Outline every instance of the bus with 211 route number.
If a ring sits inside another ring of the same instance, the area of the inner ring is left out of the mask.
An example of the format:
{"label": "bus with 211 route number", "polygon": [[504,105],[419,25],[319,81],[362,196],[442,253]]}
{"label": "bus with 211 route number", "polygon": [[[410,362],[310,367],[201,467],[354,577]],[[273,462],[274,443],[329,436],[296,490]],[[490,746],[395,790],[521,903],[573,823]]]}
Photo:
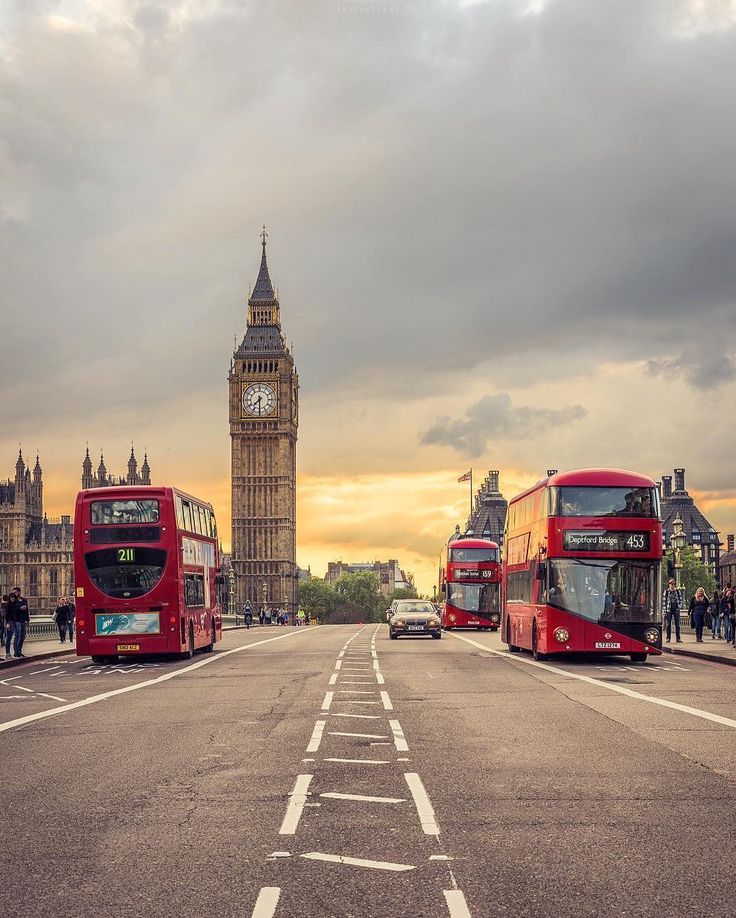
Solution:
{"label": "bus with 211 route number", "polygon": [[466,628],[498,630],[501,621],[500,598],[501,569],[499,545],[493,541],[479,538],[455,538],[448,543],[444,552],[443,563],[440,570],[440,595],[444,597],[442,616],[443,629]]}
{"label": "bus with 211 route number", "polygon": [[76,502],[74,536],[74,565],[78,655],[91,655],[94,662],[109,662],[120,656],[147,654],[175,654],[190,658],[197,649],[211,651],[222,636],[222,619],[217,588],[222,581],[217,530],[212,506],[172,487],[122,486],[80,491]]}
{"label": "bus with 211 route number", "polygon": [[658,490],[653,480],[639,473],[612,469],[588,469],[559,473],[555,472],[509,502],[504,545],[502,638],[513,652],[529,649],[537,660],[549,654],[584,652],[629,655],[634,662],[644,662],[649,654],[661,654],[661,622],[658,608],[662,541]]}

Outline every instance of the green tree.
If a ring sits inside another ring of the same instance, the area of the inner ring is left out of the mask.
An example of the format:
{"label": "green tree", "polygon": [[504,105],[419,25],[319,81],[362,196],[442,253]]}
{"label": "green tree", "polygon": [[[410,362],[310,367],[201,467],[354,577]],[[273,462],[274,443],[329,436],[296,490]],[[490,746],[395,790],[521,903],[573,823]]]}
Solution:
{"label": "green tree", "polygon": [[341,574],[335,583],[334,590],[338,600],[338,604],[344,604],[360,609],[365,616],[365,621],[382,621],[381,614],[386,607],[386,601],[380,590],[380,580],[374,572],[366,571]]}
{"label": "green tree", "polygon": [[400,588],[395,590],[384,599],[385,604],[384,609],[388,607],[395,599],[400,599],[418,598],[416,588]]}
{"label": "green tree", "polygon": [[[712,597],[714,591],[716,587],[716,579],[714,574],[708,566],[703,564],[696,549],[690,546],[686,546],[681,553],[682,568],[681,573],[681,586],[688,601],[694,595],[697,588],[702,587],[708,597]],[[665,551],[663,567],[663,580],[666,586],[667,574],[667,561],[671,561],[674,566],[674,554],[672,550]]]}
{"label": "green tree", "polygon": [[333,588],[322,579],[314,577],[299,582],[299,606],[309,615],[310,619],[315,619],[321,623],[334,611],[338,604],[338,598]]}

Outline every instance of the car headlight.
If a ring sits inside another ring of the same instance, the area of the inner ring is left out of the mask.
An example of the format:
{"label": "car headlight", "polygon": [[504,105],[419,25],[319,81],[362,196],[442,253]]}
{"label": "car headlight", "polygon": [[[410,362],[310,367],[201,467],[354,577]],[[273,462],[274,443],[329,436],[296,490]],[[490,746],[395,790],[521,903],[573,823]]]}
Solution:
{"label": "car headlight", "polygon": [[440,624],[440,620],[436,618],[432,618],[428,620],[428,624],[431,626],[439,626]]}
{"label": "car headlight", "polygon": [[569,639],[569,631],[566,629],[561,627],[554,630],[554,636],[557,641],[561,643],[566,643]]}
{"label": "car headlight", "polygon": [[657,644],[660,639],[660,634],[658,630],[659,629],[651,628],[647,629],[644,635],[646,642],[650,644]]}
{"label": "car headlight", "polygon": [[405,625],[405,621],[401,619],[394,618],[391,624],[394,626],[404,627]]}

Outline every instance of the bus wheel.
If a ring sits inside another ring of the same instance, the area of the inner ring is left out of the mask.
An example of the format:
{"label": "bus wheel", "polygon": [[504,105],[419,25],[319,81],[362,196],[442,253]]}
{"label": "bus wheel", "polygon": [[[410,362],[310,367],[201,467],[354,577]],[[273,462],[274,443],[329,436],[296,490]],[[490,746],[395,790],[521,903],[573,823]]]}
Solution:
{"label": "bus wheel", "polygon": [[547,655],[540,652],[538,649],[536,622],[533,624],[532,635],[532,652],[534,660],[539,661],[544,661],[547,657]]}
{"label": "bus wheel", "polygon": [[645,663],[647,659],[647,653],[643,652],[636,652],[630,654],[630,658],[632,662]]}
{"label": "bus wheel", "polygon": [[187,650],[182,653],[181,656],[182,659],[192,659],[194,652],[194,638],[193,629],[191,625],[188,632],[188,643]]}
{"label": "bus wheel", "polygon": [[91,658],[92,662],[96,664],[107,664],[116,661],[116,658],[111,658],[107,656],[92,655]]}
{"label": "bus wheel", "polygon": [[216,639],[216,628],[214,620],[211,626],[211,639],[210,643],[203,648],[204,652],[209,653],[213,652],[215,647]]}

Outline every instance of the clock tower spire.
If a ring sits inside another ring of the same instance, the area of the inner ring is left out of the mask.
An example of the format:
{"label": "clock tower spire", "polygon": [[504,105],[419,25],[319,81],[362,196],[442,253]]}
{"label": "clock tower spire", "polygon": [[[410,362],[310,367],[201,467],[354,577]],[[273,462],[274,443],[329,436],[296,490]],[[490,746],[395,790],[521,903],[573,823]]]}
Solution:
{"label": "clock tower spire", "polygon": [[298,377],[292,355],[282,336],[280,306],[270,277],[266,254],[268,234],[264,225],[261,235],[262,254],[259,273],[248,302],[245,336],[233,354],[228,381],[231,446],[232,510],[232,562],[236,577],[237,602],[240,608],[248,600],[255,611],[261,604],[282,605],[295,612],[297,604],[296,527],[296,447],[298,428]]}

